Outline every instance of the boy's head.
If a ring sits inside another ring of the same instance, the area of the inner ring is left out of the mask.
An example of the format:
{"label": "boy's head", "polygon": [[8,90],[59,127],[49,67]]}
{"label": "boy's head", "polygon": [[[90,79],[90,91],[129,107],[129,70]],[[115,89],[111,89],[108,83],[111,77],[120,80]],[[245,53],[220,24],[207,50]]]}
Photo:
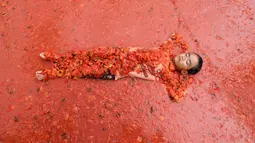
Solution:
{"label": "boy's head", "polygon": [[198,54],[194,53],[183,53],[179,55],[177,55],[174,59],[174,63],[176,67],[176,69],[180,71],[185,70],[190,74],[194,74],[198,73],[201,69],[203,64],[203,60]]}

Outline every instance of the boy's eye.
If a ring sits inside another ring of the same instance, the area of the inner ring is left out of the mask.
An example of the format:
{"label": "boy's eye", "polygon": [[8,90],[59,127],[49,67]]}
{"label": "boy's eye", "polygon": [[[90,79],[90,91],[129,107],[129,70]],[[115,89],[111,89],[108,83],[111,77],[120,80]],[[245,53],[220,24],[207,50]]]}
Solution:
{"label": "boy's eye", "polygon": [[190,59],[189,61],[188,59],[186,62],[187,65],[190,65],[191,63]]}

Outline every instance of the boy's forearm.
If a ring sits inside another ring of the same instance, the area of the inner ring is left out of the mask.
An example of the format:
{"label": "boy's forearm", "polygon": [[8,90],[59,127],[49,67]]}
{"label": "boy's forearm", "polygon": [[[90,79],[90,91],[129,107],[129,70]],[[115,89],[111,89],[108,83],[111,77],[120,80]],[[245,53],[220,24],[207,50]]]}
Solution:
{"label": "boy's forearm", "polygon": [[143,72],[138,73],[136,72],[129,72],[129,76],[132,77],[134,77],[146,80],[152,80],[152,81],[156,80],[156,77],[151,74],[147,74],[146,77]]}

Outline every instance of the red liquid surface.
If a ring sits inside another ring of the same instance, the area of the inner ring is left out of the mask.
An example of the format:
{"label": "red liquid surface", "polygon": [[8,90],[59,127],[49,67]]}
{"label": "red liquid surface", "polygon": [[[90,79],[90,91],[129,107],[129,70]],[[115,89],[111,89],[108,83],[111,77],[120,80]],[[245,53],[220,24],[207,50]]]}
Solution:
{"label": "red liquid surface", "polygon": [[[255,3],[251,0],[238,1],[234,0],[222,1],[195,0],[191,1],[169,0],[142,0],[138,1],[112,0],[71,0],[67,1],[59,0],[28,0],[24,1],[20,0],[11,1],[1,0],[0,7],[0,114],[0,142],[72,142],[117,143],[150,142],[154,143],[167,142],[183,143],[190,142],[198,143],[203,142],[209,143],[220,142],[246,142],[251,143],[255,141],[255,115],[254,111],[255,105],[255,89],[254,18]],[[165,89],[161,84],[149,81],[128,78],[118,81],[107,81],[86,79],[76,80],[57,79],[46,82],[37,81],[35,77],[35,71],[51,67],[50,63],[42,60],[38,54],[44,51],[51,51],[62,53],[74,50],[82,50],[97,46],[113,46],[124,47],[131,46],[151,48],[158,46],[169,37],[172,32],[177,32],[184,37],[190,47],[189,51],[193,51],[201,54],[204,60],[204,66],[201,72],[193,77],[194,81],[188,88],[186,97],[179,103],[172,102],[169,98]]]}

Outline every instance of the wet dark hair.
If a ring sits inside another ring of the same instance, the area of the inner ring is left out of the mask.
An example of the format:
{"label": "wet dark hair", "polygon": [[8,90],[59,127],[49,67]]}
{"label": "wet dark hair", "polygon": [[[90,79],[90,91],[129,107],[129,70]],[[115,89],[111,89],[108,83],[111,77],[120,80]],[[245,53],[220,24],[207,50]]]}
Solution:
{"label": "wet dark hair", "polygon": [[192,67],[192,68],[188,70],[188,74],[194,74],[198,73],[201,69],[203,64],[203,59],[202,59],[200,55],[199,57],[199,55],[195,53],[198,57],[198,64],[194,67]]}

